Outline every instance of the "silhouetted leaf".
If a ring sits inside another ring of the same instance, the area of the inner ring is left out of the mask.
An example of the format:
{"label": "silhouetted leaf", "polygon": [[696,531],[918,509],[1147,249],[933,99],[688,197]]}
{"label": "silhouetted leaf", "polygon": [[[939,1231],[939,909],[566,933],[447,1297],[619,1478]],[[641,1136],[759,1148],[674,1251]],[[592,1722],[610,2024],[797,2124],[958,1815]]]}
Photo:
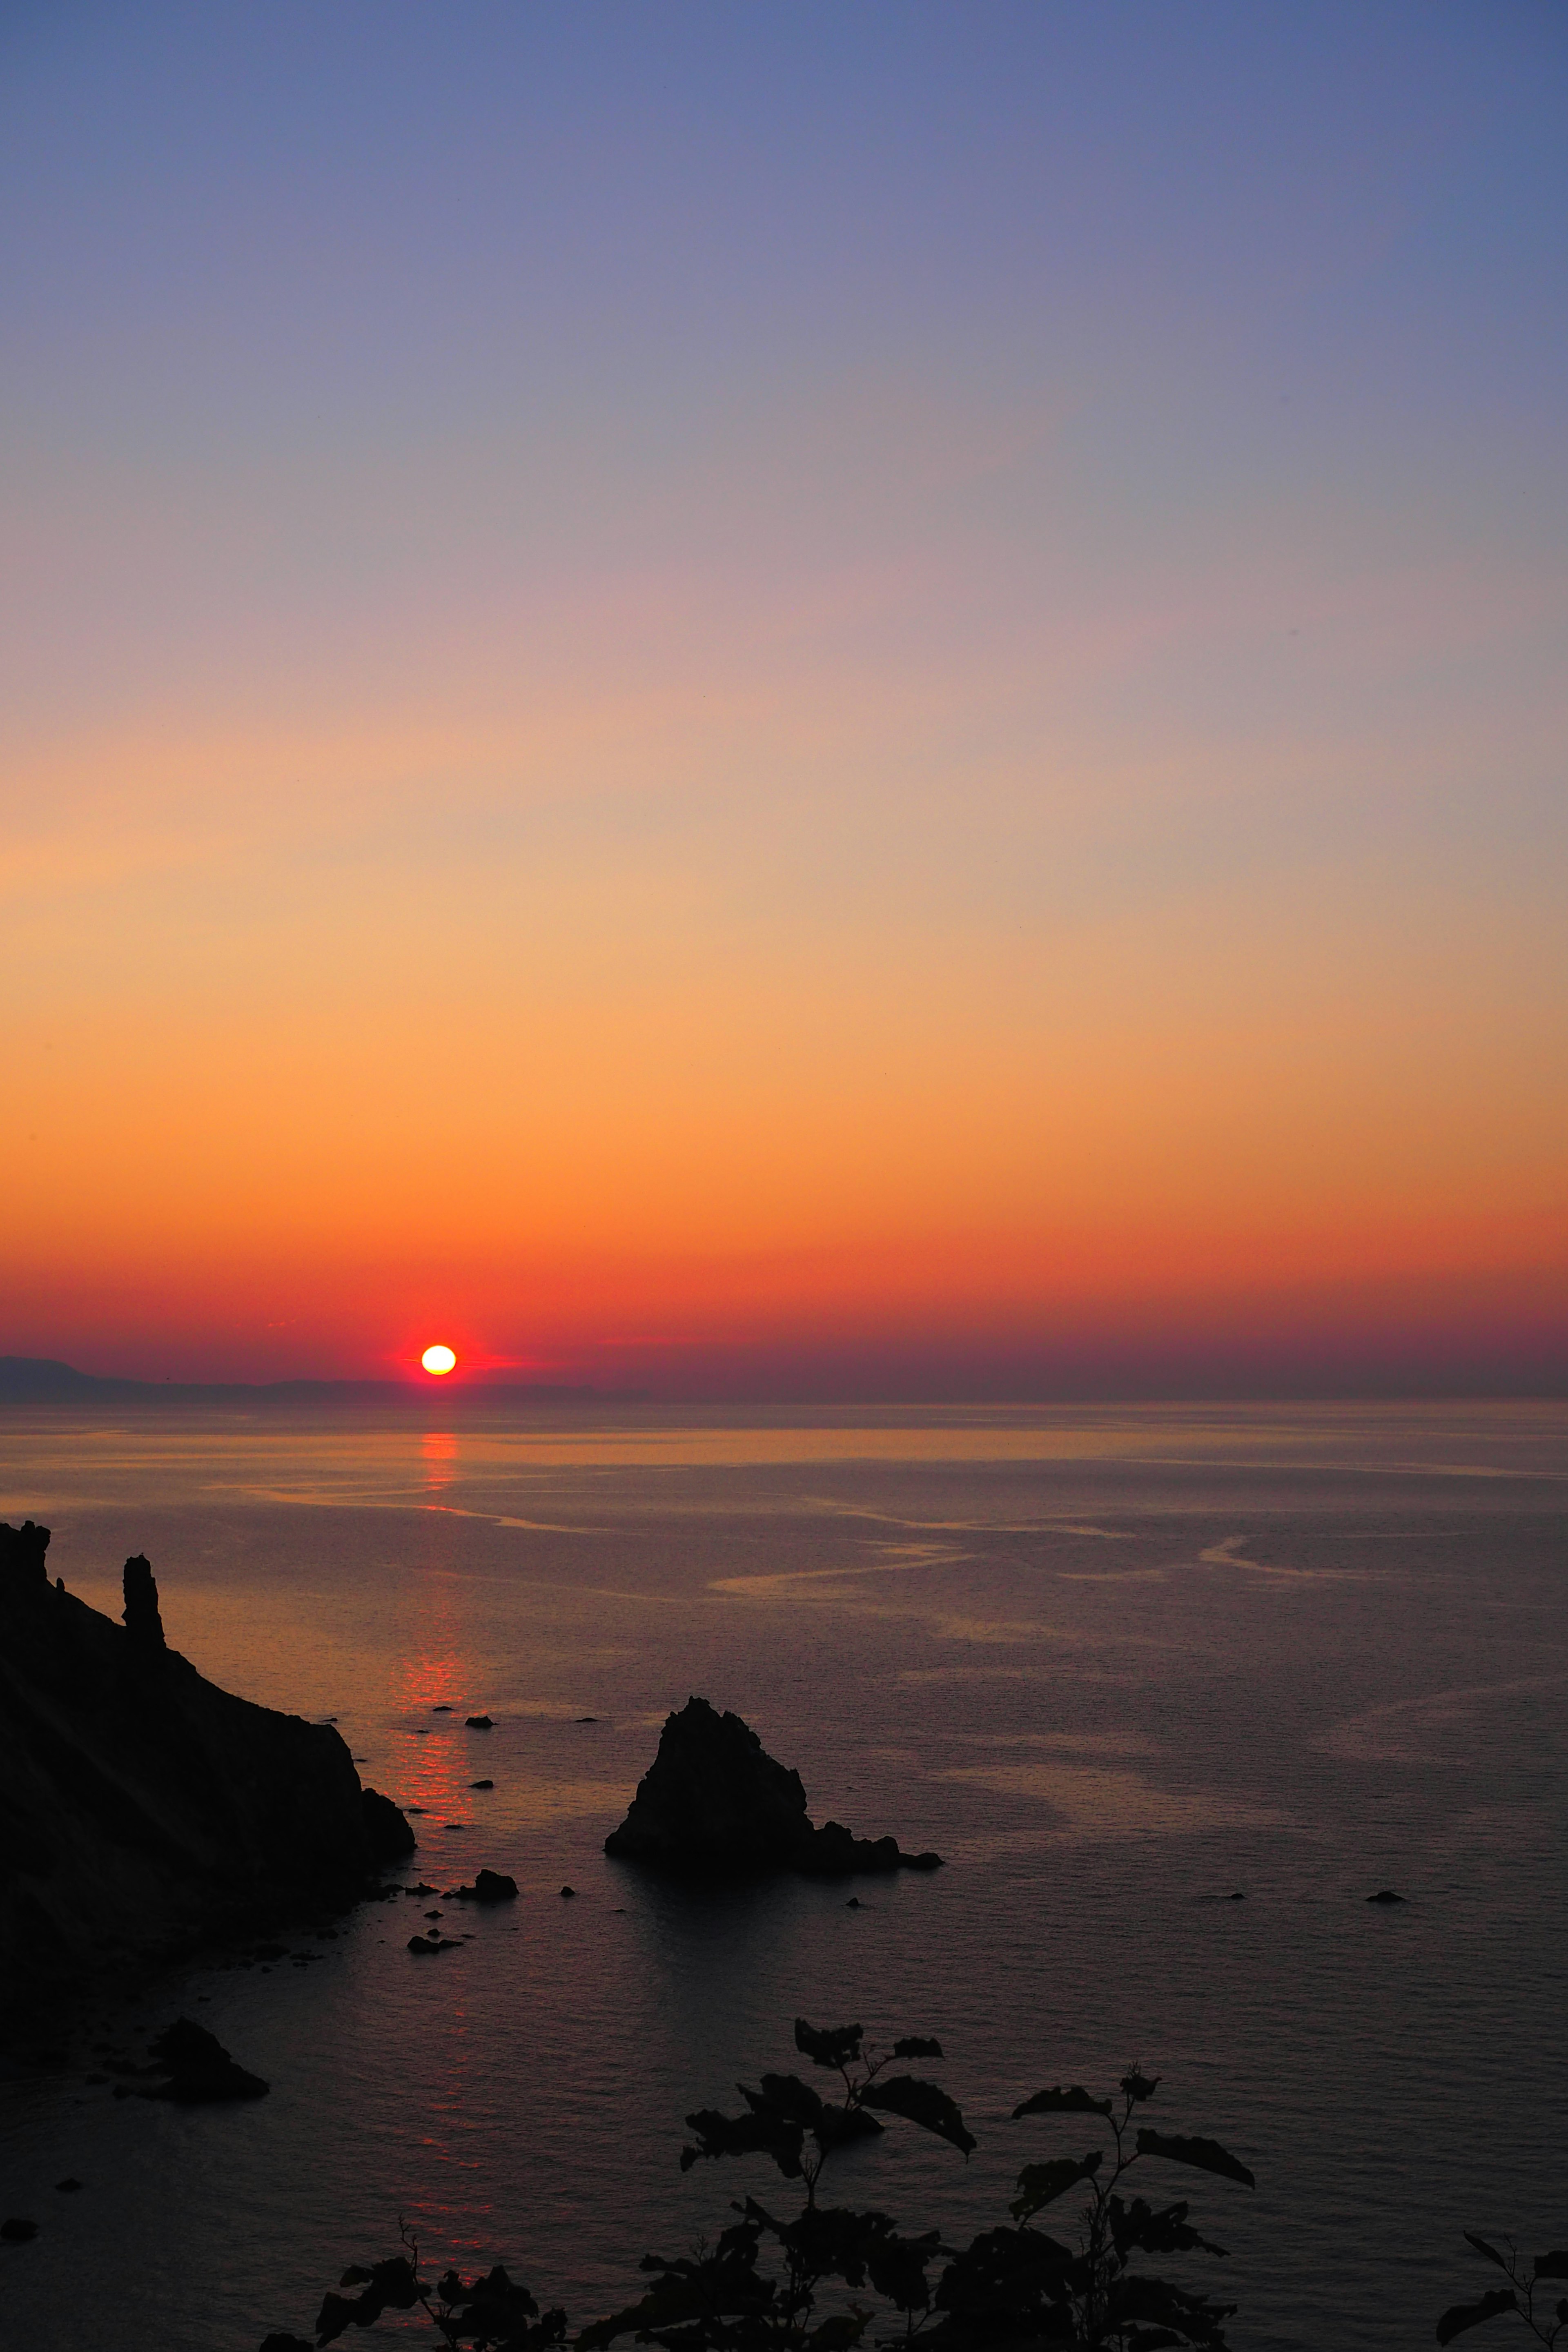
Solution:
{"label": "silhouetted leaf", "polygon": [[374,2266],[362,2294],[352,2300],[339,2294],[327,2293],[316,2323],[318,2345],[324,2345],[341,2336],[348,2326],[371,2326],[387,2309],[412,2310],[418,2297],[418,2285],[411,2263],[404,2257],[395,2257]]}
{"label": "silhouetted leaf", "polygon": [[1133,2068],[1121,2079],[1120,2086],[1125,2095],[1136,2104],[1146,2102],[1153,2096],[1160,2078],[1148,2078]]}
{"label": "silhouetted leaf", "polygon": [[[462,2305],[459,2333],[466,2335],[483,2333],[496,2336],[521,2337],[528,2322],[538,2315],[538,2305],[525,2285],[512,2283],[503,2266],[497,2263],[488,2274],[477,2278],[466,2291],[454,2272],[447,2276],[456,2283],[457,2294],[446,2295],[449,2302]],[[441,2282],[444,2294],[447,2282]]]}
{"label": "silhouetted leaf", "polygon": [[1256,2187],[1255,2176],[1247,2167],[1211,2138],[1164,2135],[1146,2128],[1137,2134],[1137,2150],[1140,2155],[1154,2155],[1240,2182],[1250,2189]]}
{"label": "silhouetted leaf", "polygon": [[859,2024],[823,2030],[815,2029],[805,2019],[797,2018],[795,2024],[795,2048],[822,2066],[837,2069],[860,2057],[863,2030]]}
{"label": "silhouetted leaf", "polygon": [[1437,2322],[1436,2333],[1438,2345],[1447,2345],[1462,2333],[1506,2311],[1517,2311],[1520,2307],[1512,2290],[1500,2289],[1489,2293],[1474,2305],[1452,2306]]}
{"label": "silhouetted leaf", "polygon": [[700,2111],[686,2117],[687,2126],[697,2136],[697,2145],[682,2148],[679,2166],[684,2172],[700,2158],[763,2153],[772,2158],[786,2179],[801,2178],[802,2127],[767,2110],[731,2119],[715,2111]]}
{"label": "silhouetted leaf", "polygon": [[1220,2305],[1167,2281],[1134,2274],[1123,2276],[1111,2287],[1107,2313],[1110,2334],[1144,2347],[1169,2343],[1223,2348],[1225,2343],[1223,2322],[1234,2313],[1235,2305]]}
{"label": "silhouetted leaf", "polygon": [[1111,2101],[1094,2099],[1080,2084],[1066,2089],[1058,2087],[1039,2092],[1013,2109],[1013,2120],[1037,2114],[1058,2113],[1071,2114],[1090,2113],[1108,2117],[1111,2112]]}
{"label": "silhouetted leaf", "polygon": [[1508,2266],[1503,2258],[1493,2246],[1475,2233],[1465,2231],[1464,2236],[1472,2248],[1498,2267],[1506,2272]]}
{"label": "silhouetted leaf", "polygon": [[815,2278],[836,2276],[853,2288],[862,2284],[868,2245],[879,2231],[887,2232],[893,2227],[886,2216],[840,2208],[807,2207],[777,2233],[798,2272]]}
{"label": "silhouetted leaf", "polygon": [[870,2311],[858,2311],[832,2315],[806,2336],[805,2342],[817,2352],[849,2352],[858,2344],[872,2315]]}
{"label": "silhouetted leaf", "polygon": [[931,2295],[926,2272],[928,2263],[940,2252],[940,2232],[933,2231],[910,2240],[894,2235],[868,2256],[868,2270],[875,2290],[904,2312],[929,2310]]}
{"label": "silhouetted leaf", "polygon": [[1038,2310],[1045,2302],[1055,2305],[1081,2276],[1081,2263],[1068,2250],[1041,2231],[1002,2229],[982,2233],[947,2263],[933,2297],[938,2310],[953,2315],[967,2329],[978,2321],[992,2334],[991,2323],[1005,2315]]}
{"label": "silhouetted leaf", "polygon": [[959,2107],[944,2090],[931,2084],[906,2075],[874,2084],[862,2094],[863,2105],[899,2115],[950,2142],[967,2156],[977,2144],[965,2126]]}
{"label": "silhouetted leaf", "polygon": [[1153,2209],[1141,2197],[1127,2203],[1114,2196],[1110,2200],[1110,2240],[1118,2254],[1123,2256],[1134,2249],[1151,2253],[1200,2251],[1226,2259],[1226,2250],[1205,2239],[1187,2222],[1188,2205],[1184,2201],[1161,2209]]}
{"label": "silhouetted leaf", "polygon": [[825,2112],[823,2098],[795,2075],[769,2074],[762,2076],[760,2093],[753,2093],[742,2084],[738,2086],[754,2113],[773,2112],[790,2122],[815,2130],[821,2122]]}
{"label": "silhouetted leaf", "polygon": [[1016,2221],[1025,2221],[1079,2182],[1092,2176],[1102,2159],[1099,2151],[1079,2159],[1064,2158],[1024,2167],[1017,2179],[1018,2196],[1008,2208]]}
{"label": "silhouetted leaf", "polygon": [[893,2045],[891,2056],[901,2059],[921,2058],[942,2058],[944,2054],[940,2041],[929,2037],[909,2036],[899,2039]]}
{"label": "silhouetted leaf", "polygon": [[1555,2251],[1535,2257],[1532,2274],[1537,2278],[1568,2278],[1568,2251]]}
{"label": "silhouetted leaf", "polygon": [[776,2293],[773,2284],[757,2274],[755,2262],[758,2231],[749,2221],[724,2231],[713,2253],[668,2262],[657,2256],[644,2257],[642,2268],[658,2273],[658,2282],[639,2303],[584,2329],[575,2340],[579,2352],[600,2352],[618,2336],[631,2332],[645,2336],[662,2329],[707,2325],[727,2318],[762,2316],[770,2311]]}

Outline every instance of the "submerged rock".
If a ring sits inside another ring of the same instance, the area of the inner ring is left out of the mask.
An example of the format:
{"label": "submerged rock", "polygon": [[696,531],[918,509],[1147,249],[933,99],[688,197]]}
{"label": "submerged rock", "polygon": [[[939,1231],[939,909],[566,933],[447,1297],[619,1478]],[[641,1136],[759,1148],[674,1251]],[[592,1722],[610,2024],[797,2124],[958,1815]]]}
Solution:
{"label": "submerged rock", "polygon": [[1409,1899],[1392,1889],[1384,1888],[1365,1898],[1367,1904],[1387,1906],[1404,1904]]}
{"label": "submerged rock", "polygon": [[862,1840],[835,1821],[815,1827],[800,1776],[765,1753],[758,1736],[734,1713],[719,1714],[704,1698],[692,1696],[685,1708],[667,1717],[654,1764],[640,1782],[626,1820],[605,1841],[606,1854],[673,1869],[724,1875],[782,1868],[826,1877],[942,1866],[935,1853],[904,1853],[892,1836]]}

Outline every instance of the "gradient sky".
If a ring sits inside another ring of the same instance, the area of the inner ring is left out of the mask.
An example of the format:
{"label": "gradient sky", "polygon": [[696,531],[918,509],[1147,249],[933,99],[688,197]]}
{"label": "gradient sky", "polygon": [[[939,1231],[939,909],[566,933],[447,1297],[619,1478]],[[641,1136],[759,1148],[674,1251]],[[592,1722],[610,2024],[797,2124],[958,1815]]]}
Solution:
{"label": "gradient sky", "polygon": [[1556,5],[772,5],[12,4],[0,16],[3,1027],[6,1084],[0,1349],[157,1377],[386,1373],[437,1336],[507,1377],[631,1381],[670,1392],[983,1394],[1223,1387],[1560,1386],[1568,1379],[1564,856],[1568,13]]}

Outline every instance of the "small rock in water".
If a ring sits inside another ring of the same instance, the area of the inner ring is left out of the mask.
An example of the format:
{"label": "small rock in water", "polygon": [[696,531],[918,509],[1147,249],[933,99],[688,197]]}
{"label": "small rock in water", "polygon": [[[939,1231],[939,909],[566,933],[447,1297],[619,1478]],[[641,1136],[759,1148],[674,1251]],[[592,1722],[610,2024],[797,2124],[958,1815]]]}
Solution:
{"label": "small rock in water", "polygon": [[151,2044],[151,2054],[170,2078],[143,2095],[182,2104],[205,2104],[259,2098],[268,2093],[268,2083],[242,2068],[210,2032],[182,2016]]}
{"label": "small rock in water", "polygon": [[1232,1893],[1228,1899],[1233,1902],[1240,1901],[1246,1899],[1244,1891],[1237,1890]]}
{"label": "small rock in water", "polygon": [[455,1899],[472,1901],[481,1904],[493,1904],[516,1898],[518,1892],[515,1878],[483,1867],[478,1874],[472,1885],[459,1886],[455,1892]]}
{"label": "small rock in water", "polygon": [[446,1713],[454,1711],[452,1706],[448,1703],[438,1703],[432,1706],[432,1713]]}
{"label": "small rock in water", "polygon": [[1365,1898],[1367,1903],[1385,1906],[1405,1904],[1408,1899],[1389,1887],[1380,1890]]}
{"label": "small rock in water", "polygon": [[574,1719],[578,1725],[596,1724],[598,1719],[595,1716],[586,1715]]}
{"label": "small rock in water", "polygon": [[38,2225],[32,2220],[19,2217],[9,2217],[0,2222],[0,2239],[11,2242],[24,2242],[37,2237]]}
{"label": "small rock in water", "polygon": [[412,1954],[426,1955],[437,1952],[447,1948],[439,1935],[431,1937],[417,1934],[409,1939],[406,1948]]}
{"label": "small rock in water", "polygon": [[858,1896],[851,1896],[846,1903],[845,1907],[858,1910],[864,1907]]}
{"label": "small rock in water", "polygon": [[492,1790],[495,1785],[493,1779],[487,1778],[475,1780],[469,1784],[471,1789],[482,1790]]}
{"label": "small rock in water", "polygon": [[487,1714],[470,1716],[465,1718],[466,1727],[489,1729],[493,1727],[493,1719]]}
{"label": "small rock in water", "polygon": [[563,1885],[560,1890],[560,1894],[563,1898],[570,1898],[575,1896],[575,1889],[569,1885]]}

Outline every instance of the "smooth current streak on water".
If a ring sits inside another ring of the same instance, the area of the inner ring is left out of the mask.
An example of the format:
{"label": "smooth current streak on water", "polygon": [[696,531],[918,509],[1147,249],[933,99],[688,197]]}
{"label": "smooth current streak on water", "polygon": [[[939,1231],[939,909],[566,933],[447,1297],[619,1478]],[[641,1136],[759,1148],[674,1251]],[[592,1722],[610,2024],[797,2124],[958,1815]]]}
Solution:
{"label": "smooth current streak on water", "polygon": [[[1006,2120],[1043,2084],[1108,2084],[1133,2060],[1163,2078],[1152,2121],[1218,2137],[1256,2170],[1257,2195],[1195,2173],[1161,2174],[1232,2257],[1184,2274],[1238,2305],[1238,2352],[1429,2345],[1436,2314],[1489,2284],[1460,2232],[1513,2231],[1530,2252],[1568,2240],[1566,1408],[1559,1404],[550,1414],[439,1417],[11,1413],[0,1421],[0,1517],[51,1523],[50,1572],[116,1616],[123,1557],[151,1555],[170,1641],[211,1678],[258,1702],[338,1723],[368,1781],[424,1811],[411,1877],[449,1887],[488,1864],[518,1877],[519,1904],[444,1921],[475,1940],[432,1960],[405,1950],[425,1904],[364,1906],[309,1969],[203,1966],[92,2006],[132,2050],[185,2009],[273,2085],[254,2106],[181,2110],[86,2086],[83,2069],[0,2083],[0,2203],[42,2224],[32,2244],[0,2247],[5,2340],[31,2352],[253,2352],[269,2328],[305,2331],[343,2265],[392,2252],[405,2214],[437,2265],[504,2263],[578,2324],[633,2299],[642,2252],[681,2253],[727,2223],[730,2199],[781,2188],[762,2159],[678,2170],[684,2115],[795,2059],[792,2019],[936,2035],[979,2149],[972,2160],[902,2125],[838,2167],[839,2196],[958,2236],[1000,2221],[1020,2164],[1079,2148],[1068,2123]],[[672,1886],[602,1855],[670,1710],[695,1692],[741,1713],[805,1780],[814,1814],[946,1855],[942,1873],[845,1885],[789,1880],[722,1890]]]}

